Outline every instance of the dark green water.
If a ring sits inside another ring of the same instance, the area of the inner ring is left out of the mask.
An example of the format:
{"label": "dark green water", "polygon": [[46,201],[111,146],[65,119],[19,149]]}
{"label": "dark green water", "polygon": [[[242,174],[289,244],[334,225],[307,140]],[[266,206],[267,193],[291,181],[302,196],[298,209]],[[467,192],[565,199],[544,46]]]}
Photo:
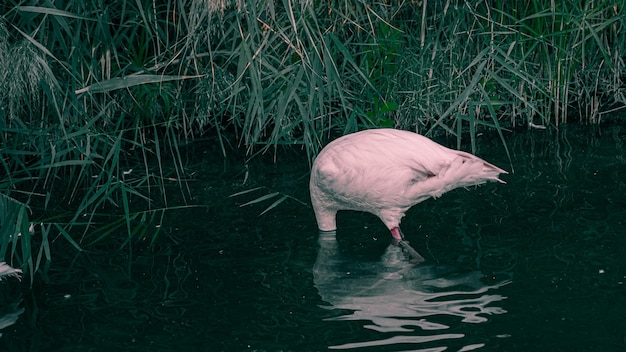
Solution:
{"label": "dark green water", "polygon": [[[411,243],[426,259],[425,263],[410,267],[386,250],[391,236],[373,215],[350,212],[339,214],[338,247],[330,245],[318,251],[318,235],[312,209],[290,199],[262,217],[257,215],[272,201],[241,208],[237,206],[271,191],[279,191],[308,203],[308,166],[306,160],[293,155],[280,159],[280,164],[254,160],[246,170],[240,163],[225,164],[206,147],[189,147],[190,159],[188,170],[198,178],[189,184],[194,197],[190,202],[207,206],[168,213],[153,249],[145,240],[117,251],[121,243],[103,243],[80,255],[59,240],[47,283],[38,280],[32,289],[23,288],[21,307],[25,308],[16,324],[1,330],[0,351],[318,351],[333,349],[364,351],[626,351],[626,159],[624,155],[626,128],[617,126],[597,130],[523,131],[510,135],[508,140],[514,172],[504,176],[507,185],[490,184],[466,191],[457,189],[436,200],[429,200],[411,209],[403,221],[403,231]],[[511,171],[507,156],[497,142],[480,142],[478,156]],[[268,190],[232,198],[228,195],[258,185],[268,186]],[[241,185],[247,171],[254,185]]]}

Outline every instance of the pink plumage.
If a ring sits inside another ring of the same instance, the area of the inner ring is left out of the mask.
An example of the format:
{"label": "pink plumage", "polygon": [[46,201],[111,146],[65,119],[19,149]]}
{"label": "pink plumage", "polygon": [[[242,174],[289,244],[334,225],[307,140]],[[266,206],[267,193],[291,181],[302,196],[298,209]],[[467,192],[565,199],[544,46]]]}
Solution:
{"label": "pink plumage", "polygon": [[499,179],[499,175],[507,172],[473,155],[444,147],[421,135],[406,131],[390,129],[373,129],[346,135],[331,142],[322,150],[313,163],[310,180],[311,199],[319,229],[323,231],[331,231],[336,229],[336,213],[340,210],[353,210],[369,212],[378,216],[391,232],[392,236],[399,242],[402,238],[399,227],[402,218],[409,208],[429,198],[435,198],[452,189],[482,184],[488,181],[505,182]]}

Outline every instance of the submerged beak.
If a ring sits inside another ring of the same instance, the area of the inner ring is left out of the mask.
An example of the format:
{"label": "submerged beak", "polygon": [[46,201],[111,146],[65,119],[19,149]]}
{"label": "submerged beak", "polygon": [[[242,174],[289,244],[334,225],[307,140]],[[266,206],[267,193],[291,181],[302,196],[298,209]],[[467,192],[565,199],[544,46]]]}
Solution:
{"label": "submerged beak", "polygon": [[392,242],[393,245],[397,245],[401,247],[409,254],[410,258],[410,262],[415,264],[420,263],[426,260],[416,251],[410,246],[408,242],[404,240],[404,236],[399,227],[396,227],[390,230],[392,237],[393,237]]}

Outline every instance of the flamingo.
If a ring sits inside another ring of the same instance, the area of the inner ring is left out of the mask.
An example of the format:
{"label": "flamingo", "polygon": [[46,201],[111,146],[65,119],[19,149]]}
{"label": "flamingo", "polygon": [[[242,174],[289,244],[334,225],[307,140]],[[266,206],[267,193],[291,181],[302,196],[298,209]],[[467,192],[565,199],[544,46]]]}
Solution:
{"label": "flamingo", "polygon": [[[415,263],[425,260],[404,241],[404,236],[399,227],[402,219],[409,208],[429,198],[438,198],[444,193],[456,188],[477,185],[490,181],[505,183],[499,176],[508,172],[471,154],[447,148],[419,134],[407,131],[392,129],[374,129],[361,131],[338,138],[327,145],[314,160],[310,177],[310,194],[317,224],[321,234],[336,232],[336,213],[341,210],[351,210],[368,212],[378,216],[390,231],[393,244],[400,245],[407,250]],[[329,239],[328,234],[319,238]]]}

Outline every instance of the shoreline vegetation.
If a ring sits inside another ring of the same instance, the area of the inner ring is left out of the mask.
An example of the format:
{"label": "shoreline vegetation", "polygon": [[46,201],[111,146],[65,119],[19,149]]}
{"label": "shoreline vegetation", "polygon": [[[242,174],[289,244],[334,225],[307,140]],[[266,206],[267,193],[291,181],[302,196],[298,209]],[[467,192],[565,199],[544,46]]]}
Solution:
{"label": "shoreline vegetation", "polygon": [[132,254],[132,241],[143,236],[155,240],[163,212],[186,206],[168,204],[167,193],[176,190],[185,194],[186,166],[179,146],[207,136],[214,139],[225,159],[234,149],[243,148],[250,157],[286,146],[304,150],[310,161],[331,138],[366,128],[390,127],[411,130],[427,136],[446,135],[475,152],[480,134],[492,131],[506,151],[506,133],[520,127],[555,129],[568,122],[599,125],[606,113],[623,108],[626,98],[624,71],[625,21],[623,0],[562,2],[482,0],[406,1],[299,1],[187,0],[117,1],[65,1],[65,7],[27,6],[24,1],[10,0],[0,4],[0,153],[2,157],[0,191],[0,259],[22,269],[27,278],[50,264],[52,239],[63,238],[76,252],[115,233],[127,236],[124,245]]}

